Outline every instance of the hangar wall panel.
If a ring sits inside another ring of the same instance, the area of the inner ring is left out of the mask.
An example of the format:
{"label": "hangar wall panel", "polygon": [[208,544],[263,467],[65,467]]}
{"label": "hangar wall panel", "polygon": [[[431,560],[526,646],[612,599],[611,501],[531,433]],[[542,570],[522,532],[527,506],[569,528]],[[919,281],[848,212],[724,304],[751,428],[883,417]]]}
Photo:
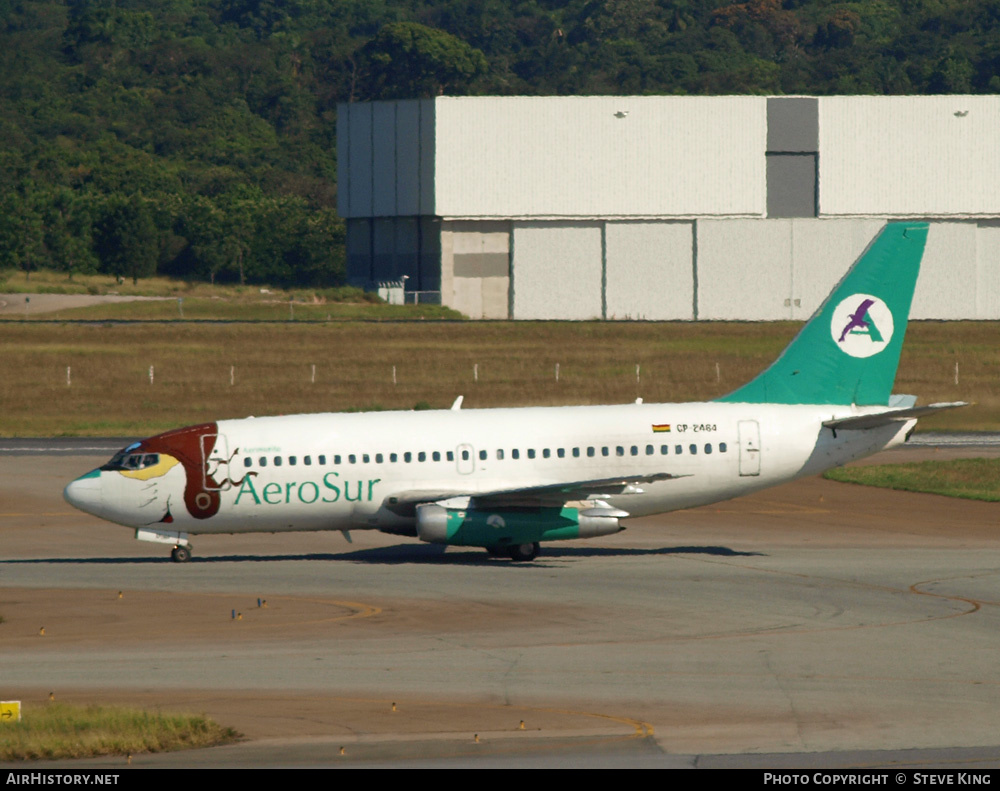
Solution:
{"label": "hangar wall panel", "polygon": [[700,220],[696,223],[698,279],[698,320],[769,320],[792,317],[791,306],[784,303],[791,298],[791,280],[792,264],[790,252],[791,220]]}
{"label": "hangar wall panel", "polygon": [[347,118],[348,122],[349,156],[347,161],[350,197],[345,211],[340,211],[343,217],[372,217],[372,148],[371,144],[372,126],[372,104],[355,104],[350,106],[350,111]]}
{"label": "hangar wall panel", "polygon": [[510,222],[447,222],[442,233],[442,303],[455,309],[472,318],[503,319],[509,316],[509,274]]}
{"label": "hangar wall panel", "polygon": [[374,216],[383,217],[396,215],[396,114],[397,102],[374,102],[372,106],[372,211]]}
{"label": "hangar wall panel", "polygon": [[373,278],[372,242],[372,221],[364,218],[351,218],[346,221],[346,264],[348,284],[365,289],[370,284]]}
{"label": "hangar wall panel", "polygon": [[337,155],[338,167],[337,200],[337,212],[344,219],[351,217],[350,206],[350,198],[352,193],[350,181],[350,140],[349,131],[350,123],[349,116],[350,110],[348,105],[338,105],[337,134]]}
{"label": "hangar wall panel", "polygon": [[512,317],[518,319],[570,319],[575,320],[600,318],[602,313],[601,294],[602,263],[601,228],[599,223],[576,222],[554,224],[513,223],[512,236],[512,268],[513,278]]}
{"label": "hangar wall panel", "polygon": [[820,215],[945,216],[998,215],[1000,208],[1000,96],[867,97],[820,97]]}
{"label": "hangar wall panel", "polygon": [[432,217],[418,217],[419,245],[419,290],[440,292],[442,287],[442,224],[440,219]]}
{"label": "hangar wall panel", "polygon": [[395,201],[394,214],[405,216],[414,216],[420,213],[419,191],[420,187],[420,150],[423,143],[420,134],[420,100],[396,101],[394,149],[395,153]]}
{"label": "hangar wall panel", "polygon": [[436,134],[437,116],[435,100],[421,100],[420,104],[419,123],[419,136],[421,141],[419,171],[420,175],[419,190],[419,214],[442,216],[444,212],[438,211],[436,203],[436,175],[437,171],[436,154]]}
{"label": "hangar wall panel", "polygon": [[693,316],[693,224],[689,222],[664,223],[660,222],[609,223],[605,227],[605,282],[606,318],[611,319],[673,320],[690,320]]}
{"label": "hangar wall panel", "polygon": [[398,217],[394,219],[395,229],[395,254],[394,269],[397,279],[405,275],[413,282],[406,285],[412,290],[420,290],[420,237],[417,217]]}
{"label": "hangar wall panel", "polygon": [[994,320],[1000,319],[1000,225],[980,226],[977,230],[977,280],[979,285],[976,302],[978,318]]}
{"label": "hangar wall panel", "polygon": [[865,249],[885,223],[879,219],[812,220],[793,220],[790,225],[789,253],[792,263],[792,278],[790,286],[791,318],[805,321],[812,315]]}
{"label": "hangar wall panel", "polygon": [[372,273],[374,282],[397,281],[402,273],[397,266],[396,245],[396,218],[377,218],[372,221]]}
{"label": "hangar wall panel", "polygon": [[802,219],[697,221],[696,225],[698,293],[698,318],[705,320],[804,320],[810,317],[867,246],[885,222],[872,219],[819,220]]}
{"label": "hangar wall panel", "polygon": [[763,215],[765,208],[766,99],[760,97],[444,97],[435,100],[435,214],[448,217],[645,217],[711,215]]}
{"label": "hangar wall panel", "polygon": [[977,226],[973,223],[931,223],[910,314],[912,319],[957,319],[974,317],[977,291]]}

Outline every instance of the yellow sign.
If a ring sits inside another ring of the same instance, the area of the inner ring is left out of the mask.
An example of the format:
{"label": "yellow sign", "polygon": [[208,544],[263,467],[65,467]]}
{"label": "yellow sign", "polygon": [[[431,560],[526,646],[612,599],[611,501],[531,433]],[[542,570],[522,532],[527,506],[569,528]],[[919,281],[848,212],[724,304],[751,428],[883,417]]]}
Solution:
{"label": "yellow sign", "polygon": [[0,701],[0,724],[7,723],[19,722],[21,718],[21,701]]}

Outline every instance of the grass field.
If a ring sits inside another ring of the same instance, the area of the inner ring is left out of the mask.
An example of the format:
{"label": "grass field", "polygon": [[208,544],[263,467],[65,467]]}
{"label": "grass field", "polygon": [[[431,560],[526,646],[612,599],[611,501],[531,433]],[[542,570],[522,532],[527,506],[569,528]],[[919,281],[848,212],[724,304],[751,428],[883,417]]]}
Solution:
{"label": "grass field", "polygon": [[[30,322],[0,322],[0,436],[143,435],[205,420],[258,415],[357,409],[408,409],[421,402],[444,409],[461,393],[467,407],[622,403],[636,399],[667,402],[714,398],[743,384],[773,360],[801,326],[793,323],[491,322],[350,322],[247,324],[42,324]],[[977,405],[922,421],[921,428],[944,430],[1000,430],[1000,351],[996,324],[969,322],[918,322],[910,325],[895,391],[920,395],[921,403],[968,399]],[[959,363],[959,384],[955,384],[955,363]]]}
{"label": "grass field", "polygon": [[891,465],[876,465],[833,469],[823,475],[830,480],[914,492],[920,492],[994,502],[1000,502],[1000,459],[979,458],[921,462]]}
{"label": "grass field", "polygon": [[45,271],[33,272],[29,280],[23,274],[6,270],[0,272],[0,294],[39,294],[158,297],[162,299],[97,305],[28,316],[15,312],[4,316],[4,320],[196,320],[260,321],[364,319],[461,319],[460,313],[438,305],[426,304],[395,306],[385,304],[374,295],[356,288],[300,289],[287,290],[258,286],[216,285],[157,277],[144,279],[133,285],[130,280],[120,283],[107,275],[77,275],[70,281],[64,273]]}
{"label": "grass field", "polygon": [[28,278],[19,270],[0,270],[0,293],[15,294],[68,294],[206,298],[219,299],[251,299],[258,295],[277,297],[283,296],[286,302],[290,295],[301,298],[307,295],[322,295],[335,300],[378,301],[370,295],[366,297],[361,290],[348,287],[316,290],[298,289],[291,292],[265,285],[213,284],[201,281],[187,281],[158,276],[140,279],[135,285],[129,278],[119,282],[110,275],[74,275],[71,279],[66,273],[46,270],[33,271]]}
{"label": "grass field", "polygon": [[[54,314],[44,314],[30,317],[26,321],[76,320],[99,321],[158,321],[183,322],[216,321],[261,322],[371,320],[424,320],[429,319],[462,320],[462,316],[454,310],[434,304],[391,305],[380,302],[340,300],[315,294],[304,294],[292,297],[271,294],[238,298],[204,297],[185,297],[182,303],[172,299],[112,303],[62,310]],[[6,321],[24,321],[22,317],[8,316]]]}
{"label": "grass field", "polygon": [[21,723],[0,725],[0,760],[6,761],[92,757],[102,755],[123,755],[205,747],[234,741],[239,735],[203,716],[153,714],[142,711],[114,707],[80,706],[54,703],[39,707],[29,707],[23,714]]}

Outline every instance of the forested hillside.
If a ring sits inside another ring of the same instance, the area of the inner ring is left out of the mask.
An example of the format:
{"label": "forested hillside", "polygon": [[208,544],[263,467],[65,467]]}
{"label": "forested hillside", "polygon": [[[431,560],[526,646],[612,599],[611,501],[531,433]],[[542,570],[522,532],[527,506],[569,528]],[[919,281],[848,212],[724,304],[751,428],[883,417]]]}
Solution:
{"label": "forested hillside", "polygon": [[196,279],[334,286],[343,281],[343,224],[336,216],[336,103],[453,94],[845,94],[1000,93],[1000,0],[880,0],[853,2],[754,0],[736,4],[707,0],[275,0],[0,0],[0,266],[31,271],[42,266],[77,273],[101,271],[134,279],[158,272]]}

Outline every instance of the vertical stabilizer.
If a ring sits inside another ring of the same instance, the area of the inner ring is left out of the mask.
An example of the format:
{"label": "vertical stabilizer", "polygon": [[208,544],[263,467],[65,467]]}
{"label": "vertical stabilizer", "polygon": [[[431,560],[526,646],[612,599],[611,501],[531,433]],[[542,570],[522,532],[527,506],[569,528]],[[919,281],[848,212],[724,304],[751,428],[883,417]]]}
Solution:
{"label": "vertical stabilizer", "polygon": [[799,404],[887,405],[895,377],[929,224],[921,222],[889,223],[869,245],[829,296],[778,359],[748,384],[716,400],[726,402]]}

